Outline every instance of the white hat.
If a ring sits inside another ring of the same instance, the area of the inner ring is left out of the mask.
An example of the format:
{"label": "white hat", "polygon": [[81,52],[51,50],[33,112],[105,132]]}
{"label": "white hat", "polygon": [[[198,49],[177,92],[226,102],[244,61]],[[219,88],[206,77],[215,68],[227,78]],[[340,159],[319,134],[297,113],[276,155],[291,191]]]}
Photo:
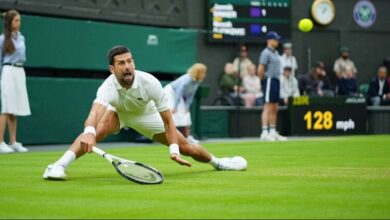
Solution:
{"label": "white hat", "polygon": [[292,48],[292,43],[288,42],[283,44],[283,48]]}

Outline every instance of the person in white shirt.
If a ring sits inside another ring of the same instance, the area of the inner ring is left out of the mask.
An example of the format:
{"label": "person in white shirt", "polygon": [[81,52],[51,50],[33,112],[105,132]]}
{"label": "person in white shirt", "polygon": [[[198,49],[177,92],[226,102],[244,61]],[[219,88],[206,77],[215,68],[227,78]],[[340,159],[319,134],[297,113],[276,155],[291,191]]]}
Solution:
{"label": "person in white shirt", "polygon": [[286,66],[292,67],[291,68],[291,75],[295,77],[295,73],[298,68],[298,65],[295,56],[293,56],[292,51],[292,43],[291,43],[288,42],[283,44],[283,51],[284,51],[281,57],[280,56],[281,66],[281,72],[283,72],[283,68]]}
{"label": "person in white shirt", "polygon": [[243,80],[242,84],[245,90],[245,93],[241,94],[245,102],[245,106],[247,107],[258,106],[263,105],[263,93],[261,89],[261,82],[259,78],[256,74],[256,67],[253,63],[247,67],[247,73],[248,73],[243,79]]}
{"label": "person in white shirt", "polygon": [[338,79],[342,78],[342,74],[346,66],[351,66],[352,68],[353,74],[356,79],[357,69],[354,63],[350,58],[350,49],[347,47],[344,46],[340,48],[341,57],[338,58],[335,62],[333,68],[334,73],[335,71],[336,76]]}
{"label": "person in white shirt", "polygon": [[235,73],[242,79],[247,75],[248,75],[247,69],[249,65],[253,65],[253,63],[248,57],[248,49],[246,45],[241,45],[239,49],[239,52],[238,57],[235,58],[233,62],[234,68]]}
{"label": "person in white shirt", "polygon": [[281,75],[280,82],[280,98],[283,105],[288,105],[288,101],[289,97],[296,97],[300,96],[299,88],[297,79],[292,75],[292,68],[288,66],[285,66],[283,70],[283,74]]}
{"label": "person in white shirt", "polygon": [[169,146],[170,158],[181,165],[190,166],[192,164],[181,158],[180,153],[186,156],[190,156],[195,160],[200,162],[209,163],[219,170],[242,170],[246,169],[247,164],[246,160],[241,157],[225,158],[216,158],[205,149],[199,145],[189,143],[187,139],[177,130],[172,118],[171,112],[168,106],[168,101],[160,83],[155,77],[148,73],[136,70],[134,61],[129,49],[121,44],[110,49],[108,54],[109,68],[111,74],[103,83],[97,91],[97,96],[93,103],[91,110],[84,124],[85,128],[83,133],[79,135],[62,157],[53,164],[48,165],[43,175],[44,180],[58,179],[63,180],[67,178],[65,170],[76,158],[79,158],[88,152],[92,152],[92,148],[100,141],[110,134],[116,133],[123,127],[130,127],[147,137],[165,145]]}

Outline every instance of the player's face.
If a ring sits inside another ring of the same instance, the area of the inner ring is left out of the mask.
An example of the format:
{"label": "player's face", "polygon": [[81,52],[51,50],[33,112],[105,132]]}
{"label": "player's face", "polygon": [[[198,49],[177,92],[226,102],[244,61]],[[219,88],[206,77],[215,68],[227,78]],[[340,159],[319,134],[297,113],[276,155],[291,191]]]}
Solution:
{"label": "player's face", "polygon": [[387,71],[386,68],[379,68],[378,73],[378,78],[382,79],[381,80],[385,79],[387,75]]}
{"label": "player's face", "polygon": [[201,82],[205,79],[206,75],[206,71],[202,71],[204,70],[200,71],[199,71],[197,75],[197,79],[196,80],[200,82]]}
{"label": "player's face", "polygon": [[20,29],[21,24],[21,20],[20,15],[16,15],[13,19],[12,22],[11,27],[12,25],[12,31],[19,31]]}
{"label": "player's face", "polygon": [[279,43],[279,41],[274,39],[270,39],[269,41],[268,39],[268,43],[272,48],[276,49],[278,47]]}
{"label": "player's face", "polygon": [[125,53],[118,55],[114,56],[114,65],[110,65],[110,69],[111,73],[115,74],[116,77],[121,86],[125,88],[130,88],[134,80],[135,64],[133,59],[130,53]]}

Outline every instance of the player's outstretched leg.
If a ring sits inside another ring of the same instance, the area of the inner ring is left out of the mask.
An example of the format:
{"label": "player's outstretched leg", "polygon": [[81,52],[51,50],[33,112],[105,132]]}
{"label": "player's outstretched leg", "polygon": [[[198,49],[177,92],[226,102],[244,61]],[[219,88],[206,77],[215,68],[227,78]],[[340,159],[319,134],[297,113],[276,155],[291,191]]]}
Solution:
{"label": "player's outstretched leg", "polygon": [[[178,143],[181,154],[192,157],[196,161],[210,164],[215,168],[219,170],[245,170],[247,167],[247,161],[243,157],[237,156],[229,158],[228,157],[224,158],[218,158],[209,153],[205,148],[198,144],[189,143],[187,139],[178,131]],[[156,141],[168,146],[169,145],[166,137],[165,133],[161,133],[155,135],[153,139]]]}
{"label": "player's outstretched leg", "polygon": [[[43,175],[43,179],[54,180],[64,180],[68,177],[65,172],[66,168],[74,161],[78,158],[82,156],[86,153],[81,147],[80,137],[84,134],[80,134],[69,148],[63,155],[59,160],[52,164],[48,165]],[[107,136],[112,133],[119,130],[119,120],[116,112],[110,111],[106,111],[104,115],[97,125],[96,132],[96,141],[98,142],[102,140]]]}

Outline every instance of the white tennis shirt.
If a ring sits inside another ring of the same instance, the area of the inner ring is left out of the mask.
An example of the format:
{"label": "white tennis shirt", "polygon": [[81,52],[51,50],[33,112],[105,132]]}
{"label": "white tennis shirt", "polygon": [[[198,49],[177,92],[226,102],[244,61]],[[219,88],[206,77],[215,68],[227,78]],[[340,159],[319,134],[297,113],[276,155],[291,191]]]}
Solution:
{"label": "white tennis shirt", "polygon": [[141,71],[135,70],[133,85],[127,90],[120,85],[115,75],[111,74],[103,83],[99,88],[97,92],[97,96],[94,102],[99,103],[107,107],[110,105],[119,113],[129,113],[137,115],[142,115],[165,111],[169,109],[168,105],[168,101],[162,87],[161,83],[151,74]]}

